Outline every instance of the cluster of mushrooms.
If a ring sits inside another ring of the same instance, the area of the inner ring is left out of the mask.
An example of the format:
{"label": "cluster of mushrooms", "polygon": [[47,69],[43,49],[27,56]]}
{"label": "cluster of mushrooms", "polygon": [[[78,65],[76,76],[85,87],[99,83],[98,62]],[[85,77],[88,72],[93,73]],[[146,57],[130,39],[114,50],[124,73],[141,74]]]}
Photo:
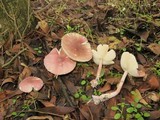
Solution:
{"label": "cluster of mushrooms", "polygon": [[[109,50],[109,46],[106,44],[101,44],[97,46],[97,51],[91,49],[91,46],[88,41],[87,38],[77,33],[68,33],[63,36],[61,40],[61,49],[59,50],[55,47],[49,54],[45,56],[44,61],[44,65],[47,70],[52,73],[57,77],[58,75],[62,75],[70,73],[76,66],[76,61],[79,62],[85,62],[90,61],[93,57],[93,60],[98,66],[96,78],[90,82],[92,87],[95,88],[98,84],[102,67],[102,65],[109,65],[114,64],[114,60],[116,56],[116,54],[114,50]],[[92,95],[92,99],[95,104],[99,104],[99,103],[107,100],[118,95],[124,83],[125,79],[128,74],[135,77],[144,77],[145,75],[144,71],[139,71],[138,68],[138,64],[136,59],[134,55],[128,52],[123,52],[122,56],[121,57],[120,64],[122,68],[124,71],[124,73],[118,85],[116,90],[112,92],[102,94],[101,96]],[[30,76],[21,81],[19,85],[19,89],[24,92],[28,93],[32,91],[33,88],[36,91],[40,90],[43,86],[43,81],[39,78]]]}

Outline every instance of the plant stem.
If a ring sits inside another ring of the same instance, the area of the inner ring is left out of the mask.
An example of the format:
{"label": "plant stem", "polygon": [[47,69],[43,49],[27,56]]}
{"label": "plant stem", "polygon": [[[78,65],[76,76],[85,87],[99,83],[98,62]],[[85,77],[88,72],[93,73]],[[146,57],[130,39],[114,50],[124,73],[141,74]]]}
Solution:
{"label": "plant stem", "polygon": [[101,58],[97,71],[96,80],[98,81],[100,77],[102,66],[102,64],[103,60]]}
{"label": "plant stem", "polygon": [[11,61],[9,61],[3,65],[2,64],[2,68],[6,67],[7,66],[13,62],[20,54],[27,50],[27,48],[22,49],[20,52],[19,50],[19,54],[18,52],[14,57],[9,60]]}
{"label": "plant stem", "polygon": [[129,72],[125,71],[118,85],[117,84],[117,89],[113,92],[103,94],[99,96],[92,95],[93,100],[95,104],[99,104],[101,102],[105,101],[114,97],[119,94],[120,90],[121,90],[124,83],[126,77],[128,73]]}

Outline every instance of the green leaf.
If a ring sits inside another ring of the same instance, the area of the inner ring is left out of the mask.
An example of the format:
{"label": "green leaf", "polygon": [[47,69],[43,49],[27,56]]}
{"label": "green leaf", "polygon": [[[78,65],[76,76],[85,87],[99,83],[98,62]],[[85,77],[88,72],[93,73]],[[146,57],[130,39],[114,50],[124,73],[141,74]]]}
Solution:
{"label": "green leaf", "polygon": [[138,112],[135,116],[135,118],[141,118],[143,116],[139,113]]}
{"label": "green leaf", "polygon": [[112,106],[111,109],[114,111],[116,111],[120,109],[116,106]]}
{"label": "green leaf", "polygon": [[12,115],[15,116],[17,115],[17,112],[12,112]]}
{"label": "green leaf", "polygon": [[25,116],[25,113],[22,113],[18,116],[23,117]]}
{"label": "green leaf", "polygon": [[136,120],[145,120],[143,119],[145,118],[141,117]]}
{"label": "green leaf", "polygon": [[129,107],[128,109],[127,107],[127,112],[129,113],[133,113],[135,109],[133,107]]}
{"label": "green leaf", "polygon": [[139,102],[136,106],[136,108],[139,108],[137,109],[142,108],[142,106]]}
{"label": "green leaf", "polygon": [[84,101],[88,101],[89,99],[86,95],[82,95],[80,98]]}
{"label": "green leaf", "polygon": [[74,98],[79,98],[80,96],[80,94],[79,93],[75,93],[74,96]]}
{"label": "green leaf", "polygon": [[114,119],[117,120],[121,118],[121,114],[119,113],[117,113],[114,115]]}
{"label": "green leaf", "polygon": [[131,94],[134,95],[136,94],[135,91],[131,91]]}
{"label": "green leaf", "polygon": [[86,84],[88,82],[86,80],[82,80],[81,83],[82,86]]}
{"label": "green leaf", "polygon": [[143,112],[143,116],[146,117],[150,117],[150,113],[148,112]]}

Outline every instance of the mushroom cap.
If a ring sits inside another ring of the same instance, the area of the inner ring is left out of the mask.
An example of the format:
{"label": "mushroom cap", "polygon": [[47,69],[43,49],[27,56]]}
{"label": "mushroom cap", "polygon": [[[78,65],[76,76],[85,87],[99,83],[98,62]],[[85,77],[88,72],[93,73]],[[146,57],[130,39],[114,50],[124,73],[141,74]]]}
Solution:
{"label": "mushroom cap", "polygon": [[135,77],[142,77],[146,74],[142,71],[138,71],[138,64],[136,59],[134,55],[128,52],[123,52],[122,56],[121,57],[120,63],[123,70],[126,71],[131,75]]}
{"label": "mushroom cap", "polygon": [[70,72],[75,68],[76,64],[76,62],[72,60],[66,55],[62,49],[59,51],[58,52],[57,48],[54,48],[49,54],[45,56],[44,61],[44,65],[48,71],[56,75],[61,75],[66,74]]}
{"label": "mushroom cap", "polygon": [[43,86],[44,84],[42,80],[40,78],[31,76],[29,77],[27,77],[20,82],[19,85],[19,89],[23,92],[29,93],[30,92],[34,89],[36,91],[40,90]]}
{"label": "mushroom cap", "polygon": [[65,34],[62,38],[61,44],[62,48],[67,55],[72,59],[76,61],[82,62],[86,62],[90,60],[92,58],[92,54],[91,47],[86,37],[83,36],[77,33],[67,33],[69,34]]}
{"label": "mushroom cap", "polygon": [[112,50],[108,51],[109,50],[109,46],[106,44],[101,45],[103,44],[99,44],[97,47],[97,52],[96,50],[92,50],[93,56],[93,61],[97,64],[99,64],[102,59],[102,64],[105,65],[115,64],[114,63],[113,59],[114,60],[116,56],[116,55],[115,51],[111,49]]}

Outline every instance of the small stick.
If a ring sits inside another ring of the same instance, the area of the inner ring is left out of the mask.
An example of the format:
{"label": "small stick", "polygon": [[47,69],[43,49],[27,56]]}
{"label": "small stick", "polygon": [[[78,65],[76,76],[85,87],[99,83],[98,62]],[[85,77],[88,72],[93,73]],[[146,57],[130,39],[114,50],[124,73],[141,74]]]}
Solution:
{"label": "small stick", "polygon": [[9,61],[3,65],[2,64],[2,68],[6,67],[7,66],[13,62],[20,54],[27,50],[27,48],[22,49],[20,52],[19,50],[19,54],[18,52],[12,59],[9,60],[11,61]]}

